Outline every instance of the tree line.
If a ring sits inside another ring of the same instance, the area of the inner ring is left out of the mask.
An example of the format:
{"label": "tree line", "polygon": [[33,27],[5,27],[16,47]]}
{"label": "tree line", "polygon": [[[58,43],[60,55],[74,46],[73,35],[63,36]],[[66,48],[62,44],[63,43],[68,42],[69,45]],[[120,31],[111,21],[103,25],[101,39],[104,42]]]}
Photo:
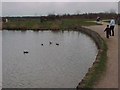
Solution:
{"label": "tree line", "polygon": [[34,19],[39,20],[41,21],[39,22],[43,22],[51,20],[59,20],[67,18],[70,19],[68,18],[72,19],[71,18],[86,19],[92,19],[96,20],[96,19],[98,16],[102,19],[111,19],[113,16],[115,18],[118,24],[120,24],[120,14],[114,13],[86,13],[82,14],[75,14],[69,15],[71,14],[66,14],[60,15],[50,14],[47,16],[24,16],[18,17],[20,16],[16,17],[11,17],[13,16],[9,17],[2,17],[2,21],[4,22],[6,18],[9,20],[19,20],[17,21],[22,20],[24,21],[28,19],[31,20],[36,20]]}

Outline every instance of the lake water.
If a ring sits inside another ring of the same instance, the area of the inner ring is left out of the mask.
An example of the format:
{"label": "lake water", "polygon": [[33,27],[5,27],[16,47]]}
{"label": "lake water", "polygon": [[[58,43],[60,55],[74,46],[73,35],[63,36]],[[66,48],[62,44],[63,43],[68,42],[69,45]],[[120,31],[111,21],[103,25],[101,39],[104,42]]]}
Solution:
{"label": "lake water", "polygon": [[[81,33],[76,31],[53,32],[51,31],[41,31],[37,32],[29,31],[10,31],[4,30],[2,33],[2,46],[3,51],[2,54],[2,66],[3,80],[2,87],[5,88],[75,88],[84,76],[88,70],[88,68],[92,66],[92,64],[95,60],[98,51],[96,45],[93,40],[84,34]],[[26,50],[30,53],[24,55],[23,51]],[[49,44],[49,41],[53,42],[51,43],[53,44]],[[60,45],[56,45],[57,42]],[[41,43],[42,44],[44,45],[42,47]]]}

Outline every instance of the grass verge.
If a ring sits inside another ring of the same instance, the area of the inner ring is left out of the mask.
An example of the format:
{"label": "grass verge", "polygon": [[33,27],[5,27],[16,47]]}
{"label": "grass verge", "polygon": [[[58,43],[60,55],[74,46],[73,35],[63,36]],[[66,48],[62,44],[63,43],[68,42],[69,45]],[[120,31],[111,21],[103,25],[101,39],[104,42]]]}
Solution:
{"label": "grass verge", "polygon": [[41,23],[40,19],[30,19],[28,18],[24,20],[20,19],[22,18],[14,19],[15,18],[8,20],[8,21],[7,23],[3,22],[3,29],[12,30],[37,30],[44,29],[44,30],[49,28],[50,29],[64,29],[72,27],[83,26],[96,25],[96,23],[94,22],[89,22],[87,21],[92,21],[92,19],[84,19],[74,18],[70,18],[66,19],[68,18],[63,19],[49,20],[42,22]]}

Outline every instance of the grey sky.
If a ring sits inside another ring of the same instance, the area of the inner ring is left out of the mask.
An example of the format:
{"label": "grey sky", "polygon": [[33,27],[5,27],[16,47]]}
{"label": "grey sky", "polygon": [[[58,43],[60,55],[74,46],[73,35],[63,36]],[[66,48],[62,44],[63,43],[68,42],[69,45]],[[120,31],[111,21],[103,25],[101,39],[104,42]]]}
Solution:
{"label": "grey sky", "polygon": [[0,0],[3,2],[118,2],[120,0]]}
{"label": "grey sky", "polygon": [[112,10],[118,11],[118,3],[116,2],[3,2],[2,5],[2,15],[5,16],[15,16],[30,15],[46,15],[55,13],[58,14],[64,14],[67,13],[65,14],[83,13],[98,12],[104,12]]}
{"label": "grey sky", "polygon": [[118,3],[118,13],[120,13],[120,0]]}

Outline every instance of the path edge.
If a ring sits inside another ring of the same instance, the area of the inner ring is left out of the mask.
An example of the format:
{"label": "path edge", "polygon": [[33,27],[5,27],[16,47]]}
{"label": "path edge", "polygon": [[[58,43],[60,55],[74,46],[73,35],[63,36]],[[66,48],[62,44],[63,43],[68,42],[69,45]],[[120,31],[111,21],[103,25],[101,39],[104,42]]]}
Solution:
{"label": "path edge", "polygon": [[106,43],[100,35],[96,32],[90,29],[82,27],[83,28],[75,28],[78,30],[85,34],[86,34],[93,39],[96,44],[98,49],[98,53],[94,62],[93,63],[92,67],[89,68],[88,71],[80,82],[76,88],[78,89],[83,88],[93,88],[95,84],[99,81],[101,77],[106,70],[107,60],[107,50],[108,48]]}

